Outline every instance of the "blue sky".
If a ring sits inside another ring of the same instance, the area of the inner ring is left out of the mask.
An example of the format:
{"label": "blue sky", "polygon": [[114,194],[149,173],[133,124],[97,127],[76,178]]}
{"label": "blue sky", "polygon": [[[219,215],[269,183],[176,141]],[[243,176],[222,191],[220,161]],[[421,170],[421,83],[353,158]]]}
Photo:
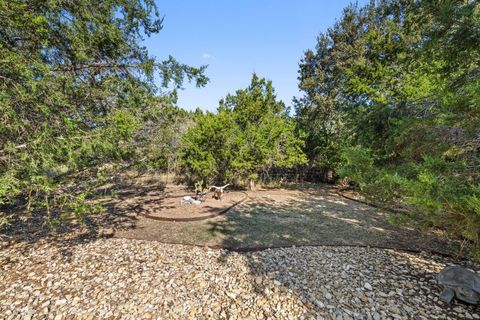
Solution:
{"label": "blue sky", "polygon": [[235,1],[207,0],[179,0],[175,1],[158,1],[157,5],[160,13],[164,18],[164,29],[158,34],[146,39],[145,43],[150,53],[160,59],[164,59],[170,54],[181,62],[194,66],[209,64],[206,73],[210,80],[206,87],[198,89],[191,85],[186,85],[185,90],[179,91],[178,105],[188,110],[192,110],[198,107],[204,110],[216,111],[219,100],[224,96],[248,85],[253,72],[272,80],[279,99],[290,105],[293,96],[299,96],[297,84],[298,65],[304,51],[315,46],[317,35],[332,25],[341,16],[342,10],[352,1],[348,0],[239,0]]}

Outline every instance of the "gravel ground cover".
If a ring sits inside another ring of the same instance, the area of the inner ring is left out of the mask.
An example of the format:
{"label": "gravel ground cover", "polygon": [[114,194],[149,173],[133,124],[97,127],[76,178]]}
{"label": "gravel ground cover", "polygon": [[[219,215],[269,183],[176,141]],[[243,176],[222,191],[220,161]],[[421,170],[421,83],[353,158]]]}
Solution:
{"label": "gravel ground cover", "polygon": [[[439,289],[435,282],[436,273],[452,261],[445,257],[423,254],[414,254],[385,249],[349,247],[298,247],[243,253],[189,246],[164,244],[152,241],[107,238],[105,239],[58,242],[40,241],[34,244],[14,244],[0,250],[0,319],[480,319],[480,308],[455,302],[448,307],[437,300]],[[469,265],[474,269],[478,270],[478,266]]]}

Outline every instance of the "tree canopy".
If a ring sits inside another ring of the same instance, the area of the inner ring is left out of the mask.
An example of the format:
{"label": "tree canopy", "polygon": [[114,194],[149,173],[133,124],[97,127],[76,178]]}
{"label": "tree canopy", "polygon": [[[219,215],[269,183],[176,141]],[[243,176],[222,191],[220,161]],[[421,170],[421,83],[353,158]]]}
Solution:
{"label": "tree canopy", "polygon": [[307,50],[300,64],[300,88],[305,94],[296,101],[298,125],[308,133],[306,150],[311,160],[319,165],[333,167],[338,173],[355,181],[363,192],[377,201],[408,204],[417,210],[413,220],[418,225],[440,227],[452,235],[463,239],[480,249],[480,183],[479,179],[480,131],[479,97],[480,89],[479,73],[480,57],[480,7],[477,1],[393,1],[385,0],[372,3],[364,7],[353,5],[346,8],[341,19],[324,34],[319,35],[315,50]]}
{"label": "tree canopy", "polygon": [[[142,38],[161,31],[162,23],[153,0],[129,1],[118,0],[100,1],[81,0],[77,1],[22,1],[0,0],[0,129],[0,207],[23,204],[27,215],[37,209],[46,208],[48,216],[69,215],[74,209],[75,204],[84,200],[90,182],[97,181],[106,164],[118,163],[135,156],[131,141],[142,126],[142,114],[156,104],[155,94],[160,93],[153,80],[155,75],[159,76],[164,86],[171,85],[181,87],[184,78],[195,81],[198,86],[203,86],[208,80],[203,73],[205,67],[195,68],[177,62],[173,57],[161,62],[156,61],[141,44]],[[6,212],[1,212],[0,224],[9,222]]]}
{"label": "tree canopy", "polygon": [[294,121],[289,117],[288,111],[282,101],[277,101],[271,81],[261,78],[254,74],[250,85],[245,89],[237,90],[235,95],[229,95],[224,99],[220,101],[217,114],[207,113],[197,118],[196,123],[184,136],[183,161],[184,172],[195,179],[204,181],[204,183],[235,181],[256,180],[259,173],[268,171],[276,167],[291,167],[295,165],[305,163],[306,159],[302,151],[303,142],[297,133]]}

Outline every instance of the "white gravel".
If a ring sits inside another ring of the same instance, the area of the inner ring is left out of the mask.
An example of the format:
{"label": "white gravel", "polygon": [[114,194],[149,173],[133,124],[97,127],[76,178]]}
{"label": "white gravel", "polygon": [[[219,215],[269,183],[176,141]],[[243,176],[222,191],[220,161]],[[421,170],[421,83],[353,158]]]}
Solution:
{"label": "white gravel", "polygon": [[137,240],[117,239],[101,239],[93,241],[59,244],[49,243],[11,246],[0,251],[0,319],[396,319],[480,319],[480,307],[455,303],[447,307],[437,300],[439,290],[435,280],[436,274],[449,262],[441,257],[416,255],[389,250],[347,247],[305,247],[269,250],[242,254],[226,251]]}

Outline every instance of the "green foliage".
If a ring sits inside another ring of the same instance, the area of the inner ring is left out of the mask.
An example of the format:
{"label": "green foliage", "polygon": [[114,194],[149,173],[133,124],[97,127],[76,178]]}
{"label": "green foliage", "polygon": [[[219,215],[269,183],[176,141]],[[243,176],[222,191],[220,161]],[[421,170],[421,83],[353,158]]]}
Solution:
{"label": "green foliage", "polygon": [[345,147],[342,151],[342,166],[338,167],[338,172],[340,176],[348,178],[356,182],[359,190],[366,196],[377,202],[381,202],[388,205],[394,203],[399,199],[401,191],[402,176],[396,171],[391,172],[389,167],[378,167],[375,160],[370,150],[358,147]]}
{"label": "green foliage", "polygon": [[374,2],[362,8],[353,5],[345,9],[343,16],[330,30],[319,36],[315,51],[308,50],[300,64],[300,88],[306,94],[296,101],[298,125],[307,132],[307,153],[312,161],[335,168],[340,174],[356,182],[360,190],[373,200],[393,204],[402,202],[412,208],[411,221],[422,227],[442,228],[454,238],[463,238],[480,252],[480,221],[478,215],[478,197],[480,154],[480,99],[479,67],[480,63],[480,5],[475,1],[450,0],[446,1],[413,1],[386,1]]}
{"label": "green foliage", "polygon": [[87,194],[82,192],[81,194],[77,195],[75,201],[71,202],[65,212],[70,216],[70,213],[74,215],[72,216],[79,221],[82,221],[90,214],[101,212],[104,210],[100,205],[96,205],[91,203],[86,200]]}
{"label": "green foliage", "polygon": [[205,193],[209,191],[207,186],[206,186],[204,181],[198,181],[194,183],[194,188],[195,193]]}
{"label": "green foliage", "polygon": [[221,101],[217,114],[208,113],[197,117],[195,125],[184,136],[184,144],[182,156],[184,175],[192,181],[202,180],[208,183],[214,182],[256,180],[259,173],[267,171],[275,167],[291,167],[295,165],[305,163],[306,159],[302,151],[302,140],[296,132],[295,123],[288,117],[287,110],[282,102],[277,101],[271,82],[259,78],[254,74],[250,86],[243,90],[238,90],[235,95],[229,95]]}
{"label": "green foliage", "polygon": [[33,211],[51,212],[51,217],[59,217],[58,210],[70,211],[79,218],[96,209],[85,203],[81,195],[88,189],[100,183],[96,173],[107,165],[139,162],[138,133],[145,125],[146,115],[156,108],[159,91],[152,80],[157,75],[165,85],[181,86],[184,78],[202,87],[208,80],[203,73],[205,67],[193,68],[178,62],[172,57],[160,62],[155,61],[141,44],[144,37],[160,31],[162,26],[153,0],[128,1],[115,0],[101,1],[38,1],[0,0],[0,130],[0,224],[8,223],[12,206],[24,206],[25,218]]}
{"label": "green foliage", "polygon": [[182,144],[182,136],[193,124],[194,115],[183,110],[175,106],[176,96],[160,98],[148,109],[140,115],[141,123],[141,127],[135,134],[131,147],[134,148],[138,159],[136,164],[137,168],[141,168],[149,170],[158,170],[166,172],[178,172],[180,169],[180,152]]}

